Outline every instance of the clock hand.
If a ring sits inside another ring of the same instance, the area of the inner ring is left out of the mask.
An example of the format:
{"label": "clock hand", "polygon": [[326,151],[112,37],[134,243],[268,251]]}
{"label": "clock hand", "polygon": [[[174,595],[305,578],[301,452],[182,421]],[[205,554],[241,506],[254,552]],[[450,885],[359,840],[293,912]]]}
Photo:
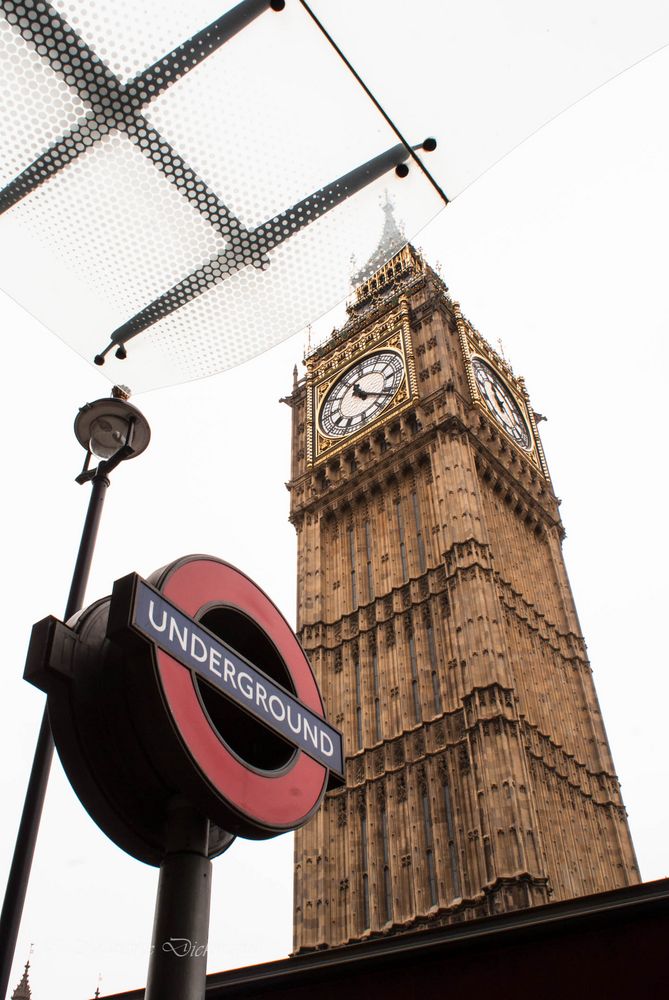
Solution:
{"label": "clock hand", "polygon": [[498,405],[504,413],[508,413],[508,402],[505,396],[499,392],[499,391],[493,384],[493,389],[496,399]]}
{"label": "clock hand", "polygon": [[361,389],[357,382],[353,387],[353,395],[359,398],[365,400],[369,394],[367,392]]}
{"label": "clock hand", "polygon": [[365,390],[360,390],[361,394],[363,391],[365,396],[360,398],[366,398],[369,396],[379,396],[388,395],[386,390],[377,391]]}

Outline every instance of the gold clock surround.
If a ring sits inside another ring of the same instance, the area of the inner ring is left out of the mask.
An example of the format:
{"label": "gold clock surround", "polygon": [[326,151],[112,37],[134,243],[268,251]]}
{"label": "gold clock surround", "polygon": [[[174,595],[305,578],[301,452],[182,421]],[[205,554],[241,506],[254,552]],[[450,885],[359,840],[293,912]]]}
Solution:
{"label": "gold clock surround", "polygon": [[531,441],[531,448],[527,449],[521,448],[513,438],[498,421],[494,426],[503,433],[510,443],[540,471],[545,478],[550,479],[537,429],[536,421],[523,378],[514,374],[509,364],[495,352],[461,314],[456,317],[459,337],[465,363],[465,371],[472,401],[476,405],[489,417],[490,413],[480,393],[474,370],[473,360],[478,357],[492,370],[507,388],[518,408],[527,426]]}
{"label": "gold clock surround", "polygon": [[[418,394],[415,366],[409,331],[408,310],[406,303],[402,302],[384,322],[366,330],[363,337],[352,338],[338,350],[328,353],[327,358],[320,358],[315,354],[307,359],[307,404],[308,450],[307,458],[309,466],[317,465],[338,455],[358,441],[374,432],[380,425],[397,416],[414,404]],[[404,371],[403,379],[389,404],[381,410],[377,417],[359,429],[342,438],[333,439],[322,432],[319,419],[321,408],[331,389],[347,370],[364,358],[383,351],[397,353],[402,360]]]}

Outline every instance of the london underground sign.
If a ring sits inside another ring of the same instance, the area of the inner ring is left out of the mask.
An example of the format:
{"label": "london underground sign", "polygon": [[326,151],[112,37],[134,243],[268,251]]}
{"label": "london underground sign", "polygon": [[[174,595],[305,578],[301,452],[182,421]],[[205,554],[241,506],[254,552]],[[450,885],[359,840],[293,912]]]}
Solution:
{"label": "london underground sign", "polygon": [[34,626],[25,677],[47,691],[54,738],[66,772],[84,806],[106,834],[131,855],[151,864],[160,864],[165,852],[166,817],[176,794],[210,821],[209,857],[224,851],[235,835],[261,840],[300,827],[316,812],[327,788],[342,783],[344,767],[342,735],[327,722],[318,686],[306,656],[288,623],[264,592],[240,570],[211,556],[186,556],[144,579],[133,573],[116,582],[112,596],[95,603],[66,625],[50,617]]}
{"label": "london underground sign", "polygon": [[[137,576],[133,581],[134,597],[131,613],[131,625],[136,631],[184,666],[192,670],[261,722],[344,780],[343,746],[341,734],[327,723],[323,717],[305,705],[196,621],[186,615]],[[295,649],[298,658],[302,650]]]}

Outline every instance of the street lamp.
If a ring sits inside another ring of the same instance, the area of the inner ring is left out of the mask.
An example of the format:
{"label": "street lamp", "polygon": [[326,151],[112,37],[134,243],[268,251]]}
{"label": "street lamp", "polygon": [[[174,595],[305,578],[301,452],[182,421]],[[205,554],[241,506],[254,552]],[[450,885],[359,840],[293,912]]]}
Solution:
{"label": "street lamp", "polygon": [[84,405],[79,411],[74,423],[74,434],[86,453],[84,468],[76,481],[82,483],[94,479],[100,470],[101,466],[91,471],[89,467],[93,456],[101,459],[104,466],[102,474],[107,474],[123,460],[137,456],[145,450],[150,440],[150,428],[142,413],[128,402],[129,390],[122,386],[114,386],[111,398],[100,399]]}
{"label": "street lamp", "polygon": [[[99,399],[80,408],[74,423],[74,434],[86,453],[83,470],[75,479],[80,484],[91,482],[92,490],[76,561],[64,617],[66,622],[82,607],[106,491],[110,483],[109,475],[118,464],[142,453],[150,442],[150,427],[145,417],[128,400],[130,393],[124,386],[114,386],[111,398]],[[0,998],[6,995],[49,775],[54,746],[47,710],[45,706],[28,784],[0,919]],[[98,464],[91,468],[93,458],[98,459]]]}

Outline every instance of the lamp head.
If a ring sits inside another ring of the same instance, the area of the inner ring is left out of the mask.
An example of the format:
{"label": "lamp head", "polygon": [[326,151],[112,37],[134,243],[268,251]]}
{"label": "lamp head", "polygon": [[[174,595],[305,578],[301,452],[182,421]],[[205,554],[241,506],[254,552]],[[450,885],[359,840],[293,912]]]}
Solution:
{"label": "lamp head", "polygon": [[115,388],[114,396],[85,404],[79,411],[74,423],[74,433],[81,446],[89,453],[104,461],[112,459],[125,445],[130,447],[124,458],[134,458],[146,449],[150,440],[150,429],[147,421],[140,411],[127,401],[127,396],[123,387]]}

